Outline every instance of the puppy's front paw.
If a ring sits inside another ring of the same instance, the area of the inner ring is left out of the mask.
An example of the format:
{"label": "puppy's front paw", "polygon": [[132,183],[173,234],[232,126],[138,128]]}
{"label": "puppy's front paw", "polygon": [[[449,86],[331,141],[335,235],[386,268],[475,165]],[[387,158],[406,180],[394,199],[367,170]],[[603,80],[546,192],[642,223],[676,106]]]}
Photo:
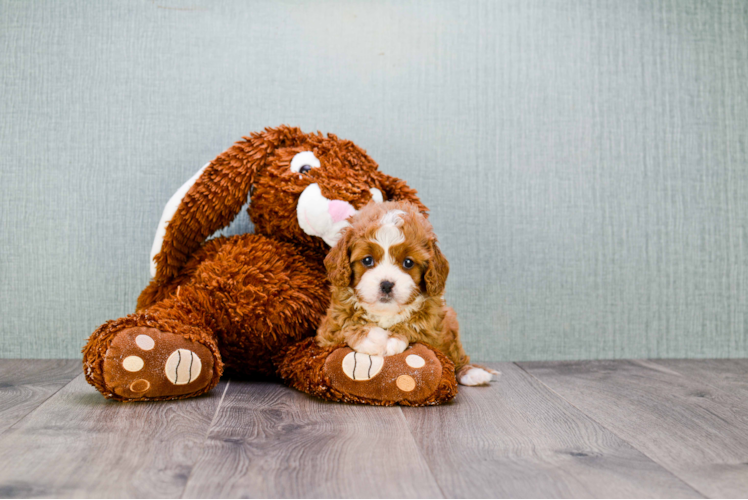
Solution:
{"label": "puppy's front paw", "polygon": [[458,382],[462,385],[470,386],[485,385],[489,383],[494,377],[500,374],[494,370],[489,371],[485,369],[477,367],[467,366],[460,370],[458,374]]}
{"label": "puppy's front paw", "polygon": [[350,346],[357,352],[367,354],[373,356],[382,356],[386,354],[389,336],[387,332],[379,327],[372,327],[366,337],[356,344]]}
{"label": "puppy's front paw", "polygon": [[394,355],[399,354],[405,351],[409,344],[404,340],[392,337],[387,340],[385,356],[390,356]]}

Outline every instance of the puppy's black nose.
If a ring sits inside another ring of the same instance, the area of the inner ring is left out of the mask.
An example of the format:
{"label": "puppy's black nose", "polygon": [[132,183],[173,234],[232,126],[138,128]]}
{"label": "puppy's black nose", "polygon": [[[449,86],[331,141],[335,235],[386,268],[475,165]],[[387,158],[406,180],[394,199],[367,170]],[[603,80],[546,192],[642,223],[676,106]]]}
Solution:
{"label": "puppy's black nose", "polygon": [[388,294],[391,292],[394,286],[394,283],[389,281],[382,281],[380,284],[380,288],[383,293]]}

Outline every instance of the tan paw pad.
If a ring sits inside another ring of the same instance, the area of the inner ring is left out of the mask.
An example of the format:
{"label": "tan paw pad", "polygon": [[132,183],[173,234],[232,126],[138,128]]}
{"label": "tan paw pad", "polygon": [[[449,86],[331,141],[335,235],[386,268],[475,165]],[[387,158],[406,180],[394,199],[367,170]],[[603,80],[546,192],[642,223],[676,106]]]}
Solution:
{"label": "tan paw pad", "polygon": [[136,372],[140,371],[143,367],[144,363],[143,359],[138,356],[127,356],[123,361],[122,365],[124,369],[130,372]]}
{"label": "tan paw pad", "polygon": [[396,383],[397,387],[401,390],[405,392],[410,392],[415,389],[416,383],[412,376],[406,375],[402,375],[397,378]]}
{"label": "tan paw pad", "polygon": [[142,350],[149,351],[153,349],[155,345],[155,341],[151,337],[147,335],[141,334],[136,337],[135,340],[136,345]]}
{"label": "tan paw pad", "polygon": [[150,384],[147,380],[141,379],[137,379],[130,384],[129,388],[132,392],[137,393],[141,393],[146,391],[150,388]]}
{"label": "tan paw pad", "polygon": [[385,359],[381,356],[369,356],[371,355],[355,352],[351,352],[343,358],[342,367],[343,371],[350,379],[360,381],[369,380],[378,374],[382,369]]}
{"label": "tan paw pad", "polygon": [[412,354],[407,356],[405,360],[407,365],[413,368],[421,368],[425,365],[425,361],[422,357],[417,355]]}
{"label": "tan paw pad", "polygon": [[165,373],[170,382],[176,385],[185,385],[196,379],[200,374],[202,364],[199,357],[189,350],[185,349],[177,349],[168,358],[165,365]]}

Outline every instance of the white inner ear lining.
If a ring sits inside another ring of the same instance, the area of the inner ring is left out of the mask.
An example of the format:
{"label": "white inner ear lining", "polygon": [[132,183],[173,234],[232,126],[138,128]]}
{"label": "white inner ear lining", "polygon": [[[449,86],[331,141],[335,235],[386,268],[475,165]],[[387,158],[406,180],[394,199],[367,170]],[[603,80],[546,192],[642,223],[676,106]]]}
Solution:
{"label": "white inner ear lining", "polygon": [[153,259],[160,253],[167,225],[176,212],[182,200],[189,190],[195,183],[200,176],[210,164],[210,162],[204,166],[177,190],[168,201],[164,209],[160,220],[157,229],[150,255],[150,271],[151,277],[155,277],[156,273],[156,265]]}

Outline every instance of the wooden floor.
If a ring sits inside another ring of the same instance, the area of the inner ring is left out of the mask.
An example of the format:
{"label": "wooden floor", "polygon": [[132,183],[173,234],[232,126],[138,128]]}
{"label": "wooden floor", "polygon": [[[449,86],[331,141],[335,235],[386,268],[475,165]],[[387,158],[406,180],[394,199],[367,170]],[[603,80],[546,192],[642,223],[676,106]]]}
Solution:
{"label": "wooden floor", "polygon": [[385,408],[324,403],[275,383],[225,380],[206,397],[174,402],[125,404],[107,401],[84,381],[78,361],[1,360],[0,365],[0,497],[646,497],[748,497],[748,360],[552,362],[491,365],[504,373],[491,387],[462,388],[453,404],[431,408]]}

